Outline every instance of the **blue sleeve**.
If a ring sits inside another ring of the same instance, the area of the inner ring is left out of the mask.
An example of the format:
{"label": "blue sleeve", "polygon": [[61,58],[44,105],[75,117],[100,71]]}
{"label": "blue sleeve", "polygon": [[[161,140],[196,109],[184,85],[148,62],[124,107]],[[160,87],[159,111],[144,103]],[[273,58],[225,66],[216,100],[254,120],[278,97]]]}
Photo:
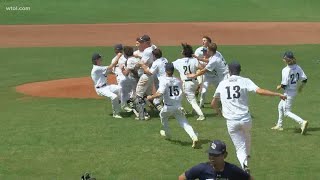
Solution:
{"label": "blue sleeve", "polygon": [[201,174],[202,170],[203,169],[202,164],[198,164],[198,165],[192,167],[192,168],[185,172],[185,177],[186,175],[187,180],[193,180],[199,178],[200,174]]}

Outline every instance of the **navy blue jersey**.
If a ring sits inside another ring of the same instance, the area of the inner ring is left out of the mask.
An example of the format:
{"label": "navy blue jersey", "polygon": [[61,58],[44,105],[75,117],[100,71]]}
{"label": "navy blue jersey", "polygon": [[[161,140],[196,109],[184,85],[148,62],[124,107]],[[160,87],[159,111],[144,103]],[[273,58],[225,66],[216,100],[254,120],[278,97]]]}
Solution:
{"label": "navy blue jersey", "polygon": [[250,179],[250,175],[235,165],[225,162],[225,166],[223,171],[221,172],[216,172],[213,168],[209,163],[201,163],[193,167],[184,173],[187,179],[188,180],[198,179],[201,180],[248,180]]}

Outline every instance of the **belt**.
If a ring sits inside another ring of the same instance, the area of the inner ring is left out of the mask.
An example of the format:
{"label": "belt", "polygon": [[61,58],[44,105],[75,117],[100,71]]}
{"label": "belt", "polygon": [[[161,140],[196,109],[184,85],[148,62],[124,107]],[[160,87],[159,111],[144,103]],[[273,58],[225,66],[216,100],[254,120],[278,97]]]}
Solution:
{"label": "belt", "polygon": [[189,79],[183,80],[186,82],[190,81],[197,80],[196,78],[194,79]]}
{"label": "belt", "polygon": [[166,106],[173,106],[171,105],[165,103]]}
{"label": "belt", "polygon": [[100,86],[95,87],[98,89],[106,86],[107,86],[106,82],[105,84],[104,84]]}

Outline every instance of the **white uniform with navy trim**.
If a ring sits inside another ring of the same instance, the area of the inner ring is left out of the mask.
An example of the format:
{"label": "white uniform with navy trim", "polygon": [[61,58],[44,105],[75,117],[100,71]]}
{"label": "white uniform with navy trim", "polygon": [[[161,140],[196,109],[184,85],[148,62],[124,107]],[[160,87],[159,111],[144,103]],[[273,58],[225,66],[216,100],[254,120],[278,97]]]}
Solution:
{"label": "white uniform with navy trim", "polygon": [[188,101],[199,116],[203,116],[204,115],[198,104],[196,99],[195,92],[198,86],[198,82],[197,79],[191,79],[186,76],[188,74],[195,74],[198,68],[199,64],[198,60],[194,58],[193,58],[183,57],[185,58],[177,59],[177,60],[173,62],[175,69],[177,69],[180,74],[180,77],[183,83],[183,90],[185,94]]}
{"label": "white uniform with navy trim", "polygon": [[91,73],[91,77],[93,81],[96,93],[100,96],[102,96],[110,98],[112,102],[113,113],[117,115],[120,111],[119,96],[121,87],[117,85],[111,85],[107,84],[107,74],[110,72],[107,72],[107,67],[109,66],[101,66],[93,65],[93,67]]}
{"label": "white uniform with navy trim", "polygon": [[168,124],[168,120],[170,116],[174,116],[178,121],[180,126],[186,131],[192,140],[198,139],[193,129],[189,124],[182,110],[181,104],[182,98],[182,84],[180,80],[174,77],[165,77],[160,79],[160,81],[159,88],[157,92],[162,94],[163,95],[163,99],[164,105],[162,109],[159,114],[161,119],[161,122],[164,128],[164,130],[167,135],[171,133],[170,132]]}
{"label": "white uniform with navy trim", "polygon": [[[194,53],[197,57],[202,58],[204,57],[203,53],[203,49],[206,47],[200,46],[202,47],[198,47],[195,51]],[[202,76],[198,76],[197,79],[199,84],[202,84],[203,83],[204,75],[200,75]],[[208,63],[201,61],[199,61],[199,62],[200,64],[204,66]]]}
{"label": "white uniform with navy trim", "polygon": [[251,136],[250,132],[252,124],[248,104],[248,92],[255,92],[259,87],[249,79],[239,76],[234,75],[220,82],[215,92],[214,96],[220,98],[222,105],[222,113],[224,117],[227,121],[228,132],[231,138],[236,149],[237,156],[240,163],[243,168],[245,164],[248,167],[248,158],[250,154],[251,140]]}
{"label": "white uniform with navy trim", "polygon": [[[139,79],[138,84],[137,82],[136,94],[141,97],[144,97],[144,95],[150,95],[152,94],[153,80],[153,76],[147,75],[148,74],[143,74]],[[148,66],[150,68],[154,60],[154,55],[153,57],[152,51],[157,48],[155,47],[157,46],[153,45],[144,50],[142,54],[141,62],[142,62]]]}
{"label": "white uniform with navy trim", "polygon": [[216,88],[220,82],[225,79],[228,78],[229,74],[228,75],[229,72],[227,64],[224,58],[220,52],[216,52],[214,55],[209,58],[209,61],[205,67],[206,70],[207,68],[207,72],[204,75],[204,80],[201,91],[200,102],[200,106],[204,105],[205,96],[208,88],[210,84],[214,84]]}
{"label": "white uniform with navy trim", "polygon": [[282,127],[283,120],[283,116],[287,116],[294,120],[301,125],[303,123],[303,119],[290,111],[292,106],[293,100],[297,93],[297,88],[299,81],[302,81],[307,79],[306,75],[300,66],[296,64],[293,65],[287,65],[282,71],[282,77],[281,84],[286,86],[285,89],[285,93],[283,94],[287,95],[287,99],[285,100],[280,100],[278,107],[279,116],[277,126]]}
{"label": "white uniform with navy trim", "polygon": [[[160,58],[155,60],[152,64],[151,68],[149,70],[154,76],[155,77],[156,77],[158,81],[156,82],[159,82],[159,79],[166,76],[165,69],[165,64],[169,62],[168,61],[166,58],[162,57]],[[159,87],[159,83],[157,85],[155,82],[155,88],[158,89]],[[155,78],[154,79],[155,81]]]}

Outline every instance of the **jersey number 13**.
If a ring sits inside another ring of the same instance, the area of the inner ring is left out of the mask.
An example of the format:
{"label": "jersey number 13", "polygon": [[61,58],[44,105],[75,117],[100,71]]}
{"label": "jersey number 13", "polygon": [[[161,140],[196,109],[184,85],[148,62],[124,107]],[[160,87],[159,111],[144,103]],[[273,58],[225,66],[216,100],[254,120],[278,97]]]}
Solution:
{"label": "jersey number 13", "polygon": [[240,86],[236,85],[238,86],[232,86],[232,88],[234,91],[231,95],[231,88],[230,86],[226,86],[227,92],[227,99],[238,98],[240,97]]}

